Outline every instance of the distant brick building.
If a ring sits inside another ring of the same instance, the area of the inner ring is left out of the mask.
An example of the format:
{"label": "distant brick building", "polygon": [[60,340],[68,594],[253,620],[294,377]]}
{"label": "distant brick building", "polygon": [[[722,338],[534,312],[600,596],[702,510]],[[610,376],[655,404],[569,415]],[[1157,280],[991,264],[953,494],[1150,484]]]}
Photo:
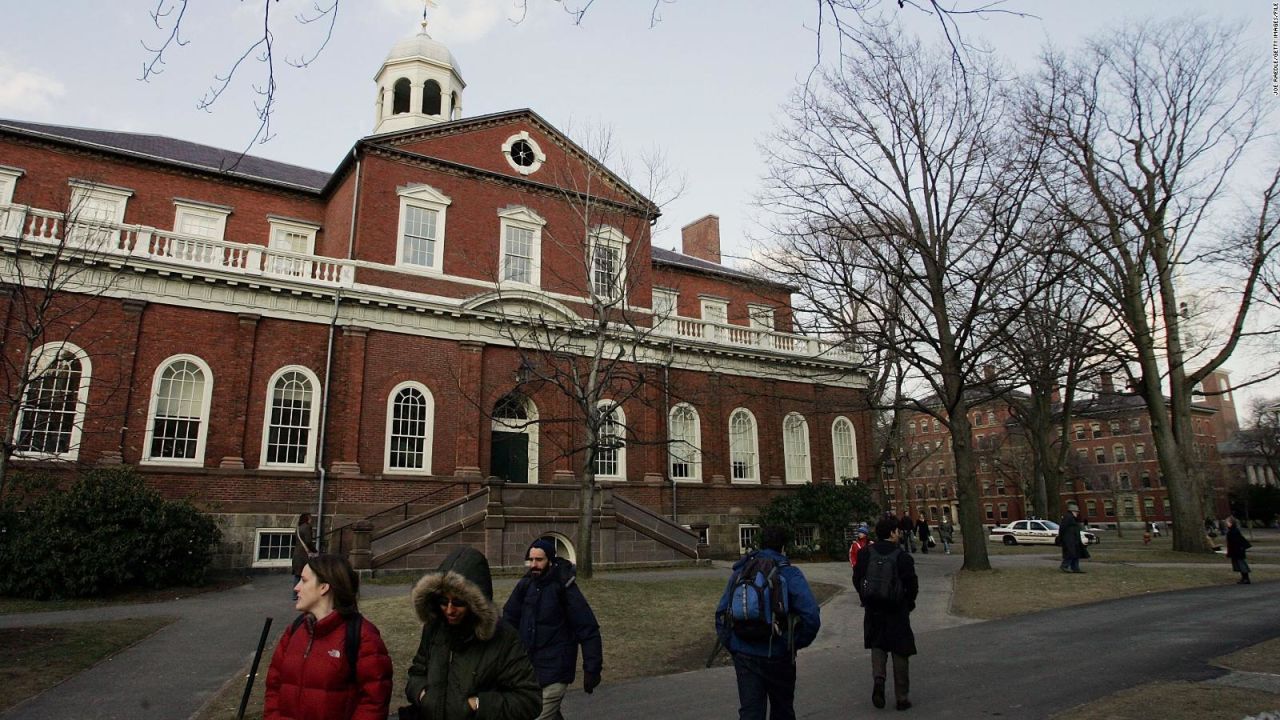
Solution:
{"label": "distant brick building", "polygon": [[[0,312],[13,339],[42,277],[32,271],[55,257],[78,276],[53,295],[57,313],[31,359],[37,380],[21,403],[13,468],[64,469],[79,464],[131,464],[168,496],[193,498],[224,522],[226,564],[269,566],[285,563],[296,514],[322,504],[326,528],[375,513],[373,566],[427,563],[450,542],[485,543],[496,564],[518,564],[527,533],[553,532],[569,544],[580,456],[570,453],[579,430],[564,394],[520,377],[529,357],[512,343],[521,323],[571,324],[589,313],[591,293],[622,293],[627,319],[645,329],[633,360],[651,379],[643,393],[612,408],[616,441],[596,464],[603,495],[597,562],[737,553],[758,508],[793,485],[866,475],[865,378],[848,349],[791,332],[791,288],[720,265],[718,220],[711,215],[685,227],[685,254],[650,247],[649,229],[658,208],[532,111],[522,110],[462,118],[462,78],[450,52],[423,32],[396,44],[378,76],[378,124],[331,173],[310,170],[164,137],[0,120]],[[584,224],[580,207],[590,202],[612,220]],[[494,475],[529,492],[497,492],[483,481]],[[21,343],[6,342],[4,352],[17,357]],[[567,489],[533,497],[542,485]]]}
{"label": "distant brick building", "polygon": [[[1076,403],[1072,419],[1066,481],[1060,495],[1063,502],[1075,502],[1088,522],[1100,523],[1168,521],[1172,519],[1166,486],[1160,473],[1145,403],[1140,396],[1116,389],[1107,375],[1097,395]],[[976,405],[970,412],[980,494],[979,506],[983,522],[989,526],[1026,518],[1028,511],[1027,495],[1032,491],[1035,470],[1019,424],[1008,404],[1019,400],[1016,394]],[[911,413],[906,417],[902,456],[897,478],[885,483],[890,506],[896,511],[907,508],[934,523],[959,516],[949,434],[939,421],[924,413]],[[1195,441],[1193,452],[1211,492],[1213,512],[1219,516],[1227,514],[1228,475],[1218,453],[1218,442],[1239,428],[1234,403],[1226,373],[1215,373],[1207,379],[1192,410]]]}

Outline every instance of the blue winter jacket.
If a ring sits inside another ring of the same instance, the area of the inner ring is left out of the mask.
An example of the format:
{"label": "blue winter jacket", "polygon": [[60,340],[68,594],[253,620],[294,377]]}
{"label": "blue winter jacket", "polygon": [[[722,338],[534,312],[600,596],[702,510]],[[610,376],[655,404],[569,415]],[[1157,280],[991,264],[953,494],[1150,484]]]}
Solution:
{"label": "blue winter jacket", "polygon": [[[789,617],[794,619],[793,646],[795,650],[807,647],[815,640],[820,627],[820,609],[805,577],[799,569],[788,564],[782,566],[779,571],[787,586]],[[732,574],[717,607],[715,617],[717,635],[722,639],[729,652],[776,659],[787,657],[790,651],[785,633],[782,637],[756,642],[745,641],[726,628],[724,619],[729,607],[731,592],[737,574],[753,555],[749,553],[734,564]],[[763,549],[758,551],[759,556],[773,559],[777,563],[787,562],[785,556],[772,550]]]}
{"label": "blue winter jacket", "polygon": [[576,572],[572,564],[562,558],[556,558],[546,573],[540,579],[527,575],[518,582],[503,609],[503,619],[516,628],[527,650],[540,686],[545,687],[554,683],[571,683],[575,680],[578,648],[582,647],[584,673],[600,674],[602,667],[602,645],[598,622],[576,582]]}

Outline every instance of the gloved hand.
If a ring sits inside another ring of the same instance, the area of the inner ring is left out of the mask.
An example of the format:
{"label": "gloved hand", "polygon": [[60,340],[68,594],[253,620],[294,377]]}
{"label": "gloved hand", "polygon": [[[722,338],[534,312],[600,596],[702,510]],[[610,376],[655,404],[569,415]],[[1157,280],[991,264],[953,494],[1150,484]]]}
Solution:
{"label": "gloved hand", "polygon": [[583,683],[583,689],[587,694],[591,694],[601,681],[601,676],[597,673],[584,672]]}

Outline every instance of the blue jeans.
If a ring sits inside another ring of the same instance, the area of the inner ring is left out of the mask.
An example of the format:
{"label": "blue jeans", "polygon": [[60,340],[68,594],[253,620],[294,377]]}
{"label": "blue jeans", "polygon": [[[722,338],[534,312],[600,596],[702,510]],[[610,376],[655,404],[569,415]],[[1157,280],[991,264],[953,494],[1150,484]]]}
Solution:
{"label": "blue jeans", "polygon": [[1060,566],[1062,570],[1068,570],[1072,572],[1079,572],[1079,557],[1074,557],[1072,558],[1063,560]]}
{"label": "blue jeans", "polygon": [[735,653],[733,657],[740,703],[739,720],[766,720],[766,707],[770,708],[769,715],[770,720],[795,720],[794,701],[796,669],[789,656],[773,659]]}

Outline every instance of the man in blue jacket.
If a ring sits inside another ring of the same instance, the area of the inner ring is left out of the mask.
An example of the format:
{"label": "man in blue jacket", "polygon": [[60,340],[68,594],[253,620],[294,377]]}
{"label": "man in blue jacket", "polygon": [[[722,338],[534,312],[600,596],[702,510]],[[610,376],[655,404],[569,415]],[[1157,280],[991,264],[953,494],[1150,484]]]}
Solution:
{"label": "man in blue jacket", "polygon": [[[810,645],[820,629],[820,613],[818,604],[802,572],[790,565],[783,551],[789,539],[787,531],[780,527],[764,527],[760,533],[760,550],[748,554],[735,563],[729,583],[717,607],[715,619],[717,633],[732,656],[736,672],[740,705],[739,720],[764,720],[768,707],[770,720],[791,720],[795,719],[794,700],[796,677],[795,652]],[[748,563],[759,558],[772,560],[786,588],[788,614],[776,624],[779,629],[766,639],[750,641],[734,631],[729,617],[732,597],[739,576]]]}
{"label": "man in blue jacket", "polygon": [[576,583],[576,572],[572,563],[556,556],[554,541],[540,537],[530,545],[526,555],[527,573],[517,584],[503,609],[503,619],[516,628],[528,652],[542,690],[543,708],[538,720],[563,720],[560,707],[567,688],[575,679],[578,647],[582,648],[584,677],[583,688],[589,695],[600,684],[602,665],[602,644],[597,619]]}

